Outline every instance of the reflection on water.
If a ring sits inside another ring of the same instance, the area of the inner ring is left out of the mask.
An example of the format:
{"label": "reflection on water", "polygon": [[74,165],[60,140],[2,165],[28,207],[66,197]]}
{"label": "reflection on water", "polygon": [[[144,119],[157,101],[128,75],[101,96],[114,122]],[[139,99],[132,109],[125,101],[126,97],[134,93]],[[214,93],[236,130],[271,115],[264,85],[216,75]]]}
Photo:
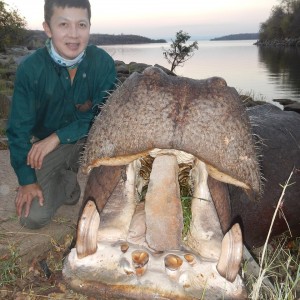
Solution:
{"label": "reflection on water", "polygon": [[299,99],[300,91],[300,49],[292,47],[284,48],[274,48],[260,47],[258,52],[259,56],[259,62],[263,64],[267,68],[268,72],[268,77],[270,82],[274,83],[278,90],[290,91],[295,97]]}
{"label": "reflection on water", "polygon": [[[229,86],[235,87],[239,92],[253,94],[255,98],[271,102],[274,99],[285,98],[300,101],[300,51],[295,49],[286,49],[260,48],[252,44],[256,41],[198,41],[199,49],[192,58],[185,63],[183,67],[178,67],[176,70],[177,75],[198,79],[202,79],[214,76],[223,77]],[[151,65],[158,64],[170,69],[170,66],[164,58],[163,55],[164,48],[169,48],[170,43],[161,44],[124,45],[104,46],[103,48],[110,53],[115,60],[120,60],[126,63],[134,62],[145,63]]]}

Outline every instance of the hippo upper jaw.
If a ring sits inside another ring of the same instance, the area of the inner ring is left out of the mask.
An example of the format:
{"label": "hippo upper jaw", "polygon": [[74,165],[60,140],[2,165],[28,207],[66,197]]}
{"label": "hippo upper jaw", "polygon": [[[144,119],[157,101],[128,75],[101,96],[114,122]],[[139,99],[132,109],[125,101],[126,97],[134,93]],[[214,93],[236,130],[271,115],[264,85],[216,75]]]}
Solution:
{"label": "hippo upper jaw", "polygon": [[134,160],[143,157],[155,149],[175,149],[192,155],[205,163],[212,177],[222,181],[242,187],[256,197],[261,194],[261,176],[251,129],[250,121],[235,89],[228,87],[223,79],[215,77],[204,80],[195,80],[187,78],[169,76],[157,68],[149,67],[141,74],[133,73],[110,97],[92,126],[88,138],[82,161],[83,170],[87,173],[95,166],[104,165],[125,165]]}
{"label": "hippo upper jaw", "polygon": [[[130,155],[126,155],[115,157],[110,157],[98,158],[93,160],[90,165],[86,166],[82,166],[82,172],[86,175],[90,173],[93,168],[101,166],[118,166],[127,165],[136,160],[140,159],[149,155],[152,157],[156,157],[158,155],[171,154],[177,157],[178,164],[183,163],[194,163],[197,158],[191,154],[179,150],[173,149],[161,149],[155,148],[148,151],[144,151],[136,154]],[[248,182],[244,182],[237,179],[231,176],[220,171],[215,167],[206,162],[206,167],[209,175],[213,178],[224,183],[231,184],[239,187],[245,190],[246,193],[250,199],[255,199],[257,194],[255,190],[251,186]],[[259,181],[259,177],[255,180]]]}

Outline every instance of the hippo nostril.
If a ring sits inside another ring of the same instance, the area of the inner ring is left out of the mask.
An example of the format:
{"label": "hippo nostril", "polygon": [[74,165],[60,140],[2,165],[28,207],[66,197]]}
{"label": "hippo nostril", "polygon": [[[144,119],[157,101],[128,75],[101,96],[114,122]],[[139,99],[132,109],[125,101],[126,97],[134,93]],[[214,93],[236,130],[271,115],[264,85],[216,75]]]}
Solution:
{"label": "hippo nostril", "polygon": [[178,270],[182,264],[183,262],[183,260],[179,257],[173,254],[170,254],[166,256],[164,260],[166,268],[172,271]]}

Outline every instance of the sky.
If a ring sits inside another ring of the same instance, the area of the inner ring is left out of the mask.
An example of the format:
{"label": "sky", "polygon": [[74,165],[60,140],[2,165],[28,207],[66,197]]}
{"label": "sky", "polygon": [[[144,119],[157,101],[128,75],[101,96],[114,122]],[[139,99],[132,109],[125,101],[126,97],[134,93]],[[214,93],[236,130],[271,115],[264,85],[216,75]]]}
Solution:
{"label": "sky", "polygon": [[[251,33],[258,32],[261,23],[267,20],[270,14],[272,7],[279,4],[281,0],[150,0],[146,1],[140,0],[90,0],[92,10],[91,29],[91,33],[114,34],[135,34],[145,36],[151,38],[157,38],[168,39],[173,38],[178,31],[182,30],[190,34],[194,39],[218,37],[231,34],[244,33]],[[4,0],[10,7],[18,9],[19,13],[27,20],[27,29],[37,29],[42,30],[44,0]]]}

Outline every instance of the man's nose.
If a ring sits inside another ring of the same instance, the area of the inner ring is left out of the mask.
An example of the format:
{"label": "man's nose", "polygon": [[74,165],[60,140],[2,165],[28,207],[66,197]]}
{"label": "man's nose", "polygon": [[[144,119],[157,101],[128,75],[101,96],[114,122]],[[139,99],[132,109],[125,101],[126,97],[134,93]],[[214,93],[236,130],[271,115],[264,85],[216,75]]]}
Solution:
{"label": "man's nose", "polygon": [[75,25],[71,25],[69,28],[69,36],[74,37],[78,37],[78,27]]}

